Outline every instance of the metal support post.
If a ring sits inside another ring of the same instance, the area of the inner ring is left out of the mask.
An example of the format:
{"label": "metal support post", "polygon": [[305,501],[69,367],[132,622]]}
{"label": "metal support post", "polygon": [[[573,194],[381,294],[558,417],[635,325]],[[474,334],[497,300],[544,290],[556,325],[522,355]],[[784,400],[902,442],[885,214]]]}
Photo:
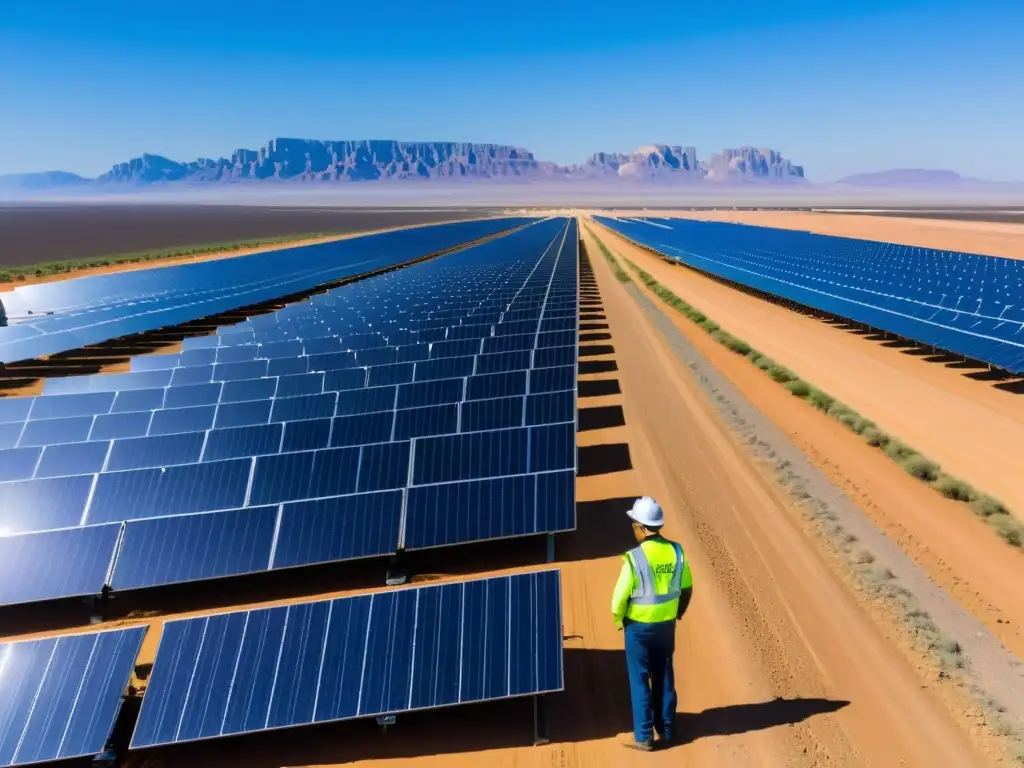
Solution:
{"label": "metal support post", "polygon": [[550,740],[548,728],[546,705],[545,699],[543,695],[533,696],[534,731],[534,746],[539,746],[547,744]]}
{"label": "metal support post", "polygon": [[551,563],[555,561],[555,539],[554,534],[549,533],[546,537],[546,562]]}

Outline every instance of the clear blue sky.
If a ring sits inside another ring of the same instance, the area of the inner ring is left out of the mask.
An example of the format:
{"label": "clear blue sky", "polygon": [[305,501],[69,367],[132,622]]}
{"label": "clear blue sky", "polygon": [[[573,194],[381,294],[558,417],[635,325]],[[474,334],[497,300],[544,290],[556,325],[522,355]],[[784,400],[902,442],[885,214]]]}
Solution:
{"label": "clear blue sky", "polygon": [[897,167],[947,168],[984,178],[1024,180],[1020,157],[1024,139],[1024,0],[778,0],[684,0],[654,3],[589,0],[522,0],[512,3],[447,0],[443,2],[267,0],[0,0],[0,174],[55,169],[94,175],[145,150],[181,160],[224,155],[240,147],[256,148],[275,136],[500,142],[526,147],[542,159],[579,163],[596,150],[627,151],[647,142],[693,144],[702,158],[724,147],[748,144],[777,148],[822,182],[855,172]]}

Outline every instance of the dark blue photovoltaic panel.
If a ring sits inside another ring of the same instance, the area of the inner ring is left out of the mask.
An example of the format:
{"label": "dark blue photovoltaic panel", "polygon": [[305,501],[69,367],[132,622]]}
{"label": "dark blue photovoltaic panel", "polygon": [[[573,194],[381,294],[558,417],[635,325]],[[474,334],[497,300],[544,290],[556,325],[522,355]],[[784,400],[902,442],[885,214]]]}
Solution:
{"label": "dark blue photovoltaic panel", "polygon": [[91,526],[0,537],[0,606],[55,599],[99,594],[103,587],[119,535],[120,525]]}
{"label": "dark blue photovoltaic panel", "polygon": [[110,447],[109,442],[85,442],[67,444],[49,445],[44,449],[35,473],[36,478],[54,477],[95,473],[102,470]]}
{"label": "dark blue photovoltaic panel", "polygon": [[352,368],[359,365],[353,352],[342,352],[312,355],[309,357],[308,370],[313,371],[332,371]]}
{"label": "dark blue photovoltaic panel", "polygon": [[152,412],[148,411],[136,412],[118,413],[107,415],[101,415],[96,417],[89,435],[90,440],[107,440],[119,438],[140,437],[147,434],[152,416]]}
{"label": "dark blue photovoltaic panel", "polygon": [[304,374],[310,371],[310,357],[285,358],[270,360],[267,369],[267,376],[271,377],[275,377]]}
{"label": "dark blue photovoltaic panel", "polygon": [[527,390],[527,370],[471,376],[467,379],[466,394],[466,400],[490,399],[518,395],[525,395]]}
{"label": "dark blue photovoltaic panel", "polygon": [[334,370],[325,372],[324,385],[324,392],[337,391],[341,392],[351,390],[357,390],[367,386],[367,368],[350,368],[343,370]]}
{"label": "dark blue photovoltaic panel", "polygon": [[306,395],[319,394],[323,392],[324,376],[323,372],[314,372],[280,377],[277,390],[276,397],[281,398],[286,398]]}
{"label": "dark blue photovoltaic panel", "polygon": [[400,409],[456,403],[462,400],[465,387],[465,380],[461,378],[451,378],[405,384],[399,386],[396,408]]}
{"label": "dark blue photovoltaic panel", "polygon": [[484,374],[497,373],[530,368],[532,354],[528,349],[509,353],[483,354],[477,357],[476,374]]}
{"label": "dark blue photovoltaic panel", "polygon": [[575,365],[577,358],[577,351],[575,346],[561,346],[541,349],[537,349],[534,354],[534,368],[542,368]]}
{"label": "dark blue photovoltaic panel", "polygon": [[[356,354],[356,359],[359,366],[372,366],[389,365],[398,362],[398,347],[380,347],[374,349],[362,350]],[[411,362],[404,359],[403,362]]]}
{"label": "dark blue photovoltaic panel", "polygon": [[146,695],[131,744],[131,749],[300,725],[562,690],[563,686],[561,597],[559,571],[545,571],[420,587],[169,622],[165,624]]}
{"label": "dark blue photovoltaic panel", "polygon": [[277,423],[225,429],[210,430],[201,456],[204,462],[246,457],[250,457],[278,453],[280,448],[285,425]]}
{"label": "dark blue photovoltaic panel", "polygon": [[[438,379],[444,379],[469,376],[474,372],[474,357],[455,357],[432,360],[416,363],[414,378],[416,382]],[[373,369],[371,369],[371,379],[373,376]]]}
{"label": "dark blue photovoltaic panel", "polygon": [[397,387],[393,386],[359,389],[339,393],[336,408],[336,415],[341,416],[361,414],[395,409]]}
{"label": "dark blue photovoltaic panel", "polygon": [[210,383],[168,388],[163,407],[169,409],[208,405],[215,405],[219,401],[222,387],[221,383]]}
{"label": "dark blue photovoltaic panel", "polygon": [[272,568],[282,568],[389,554],[397,550],[402,504],[402,491],[388,491],[379,493],[367,493],[284,505]]}
{"label": "dark blue photovoltaic panel", "polygon": [[544,472],[571,468],[575,468],[576,457],[575,434],[575,425],[571,423],[546,426],[532,427],[531,432],[530,472]]}
{"label": "dark blue photovoltaic panel", "polygon": [[275,402],[269,399],[226,403],[222,403],[217,409],[216,417],[213,424],[217,429],[265,424],[271,420],[271,413]]}
{"label": "dark blue photovoltaic panel", "polygon": [[575,366],[566,366],[562,367],[535,369],[530,372],[529,393],[549,392],[575,388],[576,372]]}
{"label": "dark blue photovoltaic panel", "polygon": [[338,448],[310,452],[259,457],[256,462],[253,478],[250,504],[258,505],[350,494],[357,491],[357,473],[359,468],[360,448]]}
{"label": "dark blue photovoltaic panel", "polygon": [[39,447],[30,447],[26,448],[12,448],[0,450],[0,482],[30,479],[32,478],[43,449]]}
{"label": "dark blue photovoltaic panel", "polygon": [[213,381],[213,365],[198,366],[172,369],[171,373],[170,386],[175,387],[208,383]]}
{"label": "dark blue photovoltaic panel", "polygon": [[100,474],[98,478],[89,509],[88,522],[96,523],[238,508],[244,505],[252,462],[248,459]]}
{"label": "dark blue photovoltaic panel", "polygon": [[163,388],[128,390],[117,392],[111,411],[113,414],[155,410],[163,407],[167,390]]}
{"label": "dark blue photovoltaic panel", "polygon": [[203,449],[204,433],[200,432],[114,440],[106,467],[109,472],[124,470],[165,467],[178,464],[188,464],[198,462]]}
{"label": "dark blue photovoltaic panel", "polygon": [[16,423],[0,423],[0,449],[6,449],[15,447],[18,443],[21,434],[26,426],[24,422]]}
{"label": "dark blue photovoltaic panel", "polygon": [[123,695],[148,627],[139,627],[0,644],[0,658],[4,659],[4,700],[0,705],[0,766],[11,766],[97,755],[102,752],[115,723]]}
{"label": "dark blue photovoltaic panel", "polygon": [[504,429],[522,426],[524,422],[524,397],[506,397],[486,400],[467,401],[461,405],[461,432],[472,432]]}
{"label": "dark blue photovoltaic panel", "polygon": [[368,445],[361,447],[362,455],[360,460],[357,492],[365,492],[401,488],[407,486],[409,473],[410,442],[393,442]]}
{"label": "dark blue photovoltaic panel", "polygon": [[29,418],[33,420],[64,418],[78,416],[90,416],[109,412],[114,401],[114,392],[97,392],[69,395],[34,398],[32,410]]}
{"label": "dark blue photovoltaic panel", "polygon": [[277,506],[247,509],[130,521],[126,525],[111,584],[116,591],[251,573],[268,569],[278,511]]}
{"label": "dark blue photovoltaic panel", "polygon": [[528,395],[526,399],[526,425],[552,424],[573,421],[575,417],[576,404],[575,399],[576,391],[563,391]]}
{"label": "dark blue photovoltaic panel", "polygon": [[277,378],[262,378],[251,380],[224,382],[221,397],[221,403],[229,403],[260,400],[265,400],[274,397],[277,385]]}
{"label": "dark blue photovoltaic panel", "polygon": [[449,404],[399,410],[395,415],[394,439],[398,440],[448,434],[458,432],[459,416],[459,406],[454,403]]}
{"label": "dark blue photovoltaic panel", "polygon": [[332,424],[333,419],[316,419],[284,423],[284,437],[280,453],[289,453],[312,450],[329,447]]}
{"label": "dark blue photovoltaic panel", "polygon": [[15,422],[22,422],[26,420],[34,402],[34,398],[9,397],[11,398],[0,398],[0,424]]}
{"label": "dark blue photovoltaic panel", "polygon": [[393,430],[394,412],[383,411],[375,413],[341,417],[335,418],[330,437],[330,447],[341,447],[384,442],[391,440]]}
{"label": "dark blue photovoltaic panel", "polygon": [[379,366],[368,368],[367,386],[373,387],[407,383],[413,381],[414,371],[418,364],[412,363],[398,363],[393,365]]}
{"label": "dark blue photovoltaic panel", "polygon": [[154,411],[152,421],[151,419],[149,435],[161,435],[200,431],[212,428],[217,410],[217,406],[211,405]]}
{"label": "dark blue photovoltaic panel", "polygon": [[32,421],[26,422],[17,446],[22,447],[84,441],[88,439],[93,422],[93,416],[67,418]]}
{"label": "dark blue photovoltaic panel", "polygon": [[1024,264],[1020,260],[746,225],[665,219],[629,221],[599,217],[598,221],[616,231],[689,266],[775,296],[1003,368],[1014,373],[1024,372],[1024,308],[1019,298],[1024,294]]}
{"label": "dark blue photovoltaic panel", "polygon": [[529,429],[511,429],[498,432],[487,432],[428,438],[417,440],[413,481],[415,485],[511,475],[528,473],[529,451]]}
{"label": "dark blue photovoltaic panel", "polygon": [[94,476],[74,476],[0,483],[0,528],[7,533],[18,533],[76,526],[80,524]]}
{"label": "dark blue photovoltaic panel", "polygon": [[338,395],[332,392],[321,394],[275,399],[270,418],[272,422],[293,421],[330,417],[334,415]]}

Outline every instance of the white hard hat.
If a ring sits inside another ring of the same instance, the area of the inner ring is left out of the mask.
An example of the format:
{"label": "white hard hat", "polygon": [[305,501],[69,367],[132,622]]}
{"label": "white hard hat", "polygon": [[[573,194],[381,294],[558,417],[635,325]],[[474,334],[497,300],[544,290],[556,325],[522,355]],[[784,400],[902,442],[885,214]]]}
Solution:
{"label": "white hard hat", "polygon": [[638,499],[634,502],[631,510],[626,513],[629,517],[640,524],[653,529],[662,527],[664,524],[664,515],[661,507],[653,498],[645,496]]}

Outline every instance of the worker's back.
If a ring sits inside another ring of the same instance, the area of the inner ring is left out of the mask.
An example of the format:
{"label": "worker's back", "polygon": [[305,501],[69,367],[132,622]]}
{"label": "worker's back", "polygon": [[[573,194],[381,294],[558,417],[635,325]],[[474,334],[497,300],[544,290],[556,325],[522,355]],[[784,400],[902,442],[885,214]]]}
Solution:
{"label": "worker's back", "polygon": [[651,623],[676,620],[679,604],[680,591],[692,588],[692,579],[688,563],[679,544],[665,538],[659,534],[648,538],[625,554],[633,574],[633,586],[626,614],[628,621]]}

